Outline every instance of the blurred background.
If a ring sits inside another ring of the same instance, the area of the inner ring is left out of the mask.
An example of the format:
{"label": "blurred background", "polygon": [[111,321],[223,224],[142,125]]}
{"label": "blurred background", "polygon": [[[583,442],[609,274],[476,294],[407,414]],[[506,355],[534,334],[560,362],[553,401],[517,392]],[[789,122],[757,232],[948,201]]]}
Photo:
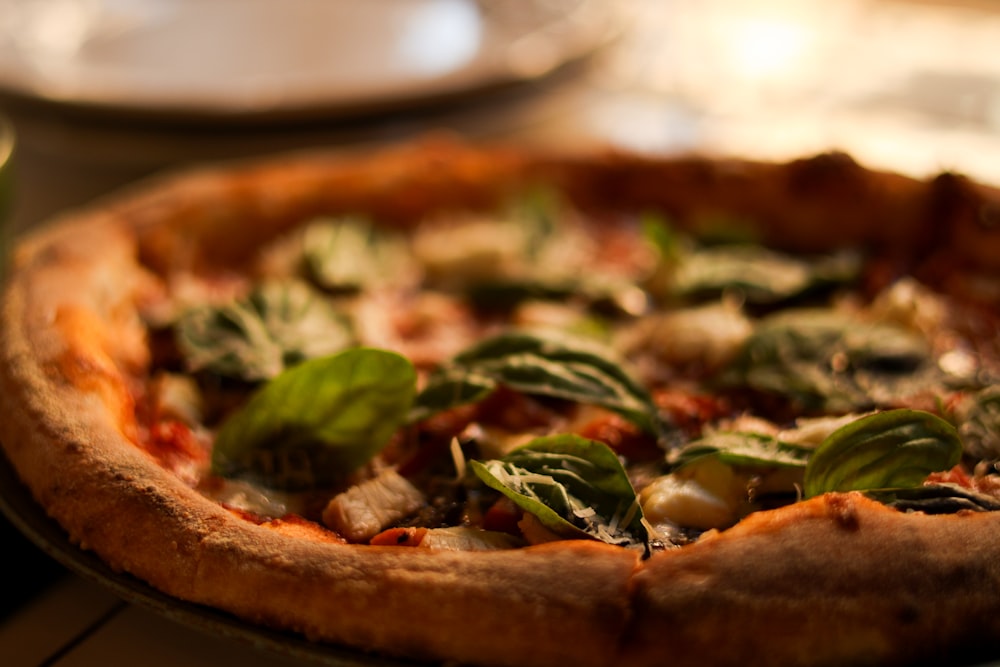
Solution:
{"label": "blurred background", "polygon": [[[318,147],[340,150],[375,147],[443,130],[474,141],[512,142],[562,150],[619,149],[656,154],[698,153],[780,160],[828,150],[847,151],[865,166],[924,176],[948,169],[1000,184],[1000,0],[364,0],[0,0],[0,113],[10,119],[18,137],[12,164],[1,176],[10,192],[6,231],[14,234],[152,173],[199,164]],[[0,521],[1,544],[21,575],[6,591],[2,611],[8,613],[63,571]],[[8,478],[0,481],[0,498],[24,493]]]}
{"label": "blurred background", "polygon": [[315,146],[365,146],[400,140],[441,129],[477,140],[530,142],[561,147],[608,146],[659,153],[700,152],[781,158],[831,149],[847,150],[864,164],[921,175],[952,168],[982,179],[1000,181],[1000,3],[995,0],[495,0],[76,0],[0,0],[0,108],[12,117],[19,134],[13,226],[20,229],[148,173],[184,165]]}

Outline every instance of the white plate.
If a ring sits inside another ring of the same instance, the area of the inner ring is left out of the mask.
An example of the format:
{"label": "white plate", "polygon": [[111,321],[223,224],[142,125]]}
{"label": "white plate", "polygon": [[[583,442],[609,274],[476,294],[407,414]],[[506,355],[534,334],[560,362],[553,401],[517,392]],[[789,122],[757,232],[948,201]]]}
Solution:
{"label": "white plate", "polygon": [[616,3],[602,0],[0,0],[0,89],[8,94],[56,103],[123,111],[218,116],[351,111],[410,103],[539,77],[600,47],[614,36],[620,25]]}

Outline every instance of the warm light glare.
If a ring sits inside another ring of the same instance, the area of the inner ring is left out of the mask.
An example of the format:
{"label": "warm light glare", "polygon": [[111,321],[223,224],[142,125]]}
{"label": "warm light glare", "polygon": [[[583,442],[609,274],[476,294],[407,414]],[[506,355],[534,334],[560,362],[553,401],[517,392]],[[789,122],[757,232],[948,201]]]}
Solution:
{"label": "warm light glare", "polygon": [[437,0],[418,5],[398,43],[398,54],[409,70],[425,74],[437,74],[457,69],[466,64],[474,57],[480,46],[482,28],[481,19],[475,5],[467,0]]}
{"label": "warm light glare", "polygon": [[20,39],[30,44],[36,52],[40,54],[70,57],[81,47],[91,32],[98,13],[92,3],[60,0],[19,6]]}
{"label": "warm light glare", "polygon": [[758,79],[777,78],[793,69],[809,45],[804,24],[785,20],[760,18],[736,25],[728,40],[728,49],[734,65],[734,70],[744,77]]}

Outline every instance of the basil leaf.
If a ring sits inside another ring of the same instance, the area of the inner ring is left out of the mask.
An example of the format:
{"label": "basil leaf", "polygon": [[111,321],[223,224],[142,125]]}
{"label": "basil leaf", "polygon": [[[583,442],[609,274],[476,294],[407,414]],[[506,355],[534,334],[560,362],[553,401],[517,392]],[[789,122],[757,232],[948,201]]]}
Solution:
{"label": "basil leaf", "polygon": [[957,464],[962,454],[962,445],[956,429],[943,419],[925,411],[898,409],[868,415],[839,428],[827,437],[812,456],[805,470],[804,491],[806,498],[834,491],[866,490],[920,486],[930,473],[948,469]]}
{"label": "basil leaf", "polygon": [[733,366],[722,380],[724,384],[747,386],[758,391],[780,395],[798,402],[805,411],[847,412],[864,410],[940,383],[940,375],[932,361],[928,343],[920,336],[904,328],[884,323],[865,322],[832,310],[803,309],[786,311],[763,319],[745,343]]}
{"label": "basil leaf", "polygon": [[866,491],[865,495],[901,511],[918,511],[930,514],[947,514],[962,511],[1000,511],[1000,502],[997,498],[949,483],[923,485],[911,488],[899,489],[882,489]]}
{"label": "basil leaf", "polygon": [[471,467],[479,479],[488,486],[504,494],[525,511],[535,515],[541,523],[554,532],[568,538],[589,538],[624,546],[647,545],[648,536],[636,494],[619,459],[607,445],[571,434],[538,438],[498,460],[469,462]]}
{"label": "basil leaf", "polygon": [[673,226],[669,219],[665,218],[659,212],[645,212],[640,216],[639,223],[642,239],[655,250],[661,264],[669,264],[677,260],[682,255],[682,237]]}
{"label": "basil leaf", "polygon": [[496,238],[505,239],[513,252],[492,271],[479,271],[474,275],[467,275],[459,284],[449,281],[450,288],[459,290],[479,309],[508,310],[528,300],[563,301],[570,299],[593,310],[614,315],[632,315],[645,307],[645,294],[631,280],[615,271],[603,270],[591,260],[592,238],[578,225],[571,221],[573,212],[550,191],[532,191],[523,194],[508,206],[506,213],[494,226],[493,233],[483,238],[492,247],[498,246]]}
{"label": "basil leaf", "polygon": [[397,353],[367,348],[356,348],[331,356],[304,362],[280,375],[259,389],[241,409],[224,422],[217,433],[212,454],[212,471],[224,477],[250,476],[273,488],[302,489],[334,483],[371,459],[384,445],[404,421],[415,393],[416,374],[411,362]]}
{"label": "basil leaf", "polygon": [[508,310],[525,301],[533,300],[552,301],[567,299],[576,293],[577,285],[576,281],[560,278],[550,278],[538,276],[528,277],[512,277],[498,276],[490,280],[480,279],[465,286],[467,299],[477,307],[494,310]]}
{"label": "basil leaf", "polygon": [[303,255],[306,272],[310,279],[324,289],[335,291],[356,291],[369,285],[388,281],[404,271],[410,260],[410,256],[403,241],[386,231],[377,229],[368,222],[359,218],[345,217],[340,219],[323,219],[312,222],[305,230],[303,238]]}
{"label": "basil leaf", "polygon": [[489,377],[454,369],[448,369],[435,375],[432,381],[417,395],[407,421],[414,424],[435,414],[458,406],[483,400],[497,387],[497,381]]}
{"label": "basil leaf", "polygon": [[545,249],[559,241],[561,224],[567,213],[567,205],[555,190],[535,187],[520,193],[508,203],[505,217],[525,230],[525,250],[531,260],[539,260]]}
{"label": "basil leaf", "polygon": [[805,467],[812,452],[812,448],[784,442],[768,435],[744,432],[719,432],[692,442],[672,452],[668,461],[676,470],[707,456],[714,456],[727,465],[741,467]]}
{"label": "basil leaf", "polygon": [[737,291],[749,304],[772,304],[798,297],[819,288],[850,282],[859,275],[861,265],[860,258],[853,252],[807,259],[791,256],[757,245],[741,245],[737,244],[703,248],[683,256],[673,275],[673,289],[676,295],[688,299],[701,300],[720,297],[724,292]]}
{"label": "basil leaf", "polygon": [[204,306],[191,309],[182,314],[176,325],[177,342],[190,371],[204,370],[223,376],[252,381],[270,379],[303,360],[328,355],[353,344],[353,336],[348,321],[320,294],[303,282],[263,282],[245,297],[217,306]]}
{"label": "basil leaf", "polygon": [[648,298],[645,292],[633,283],[621,277],[597,273],[585,276],[552,276],[538,275],[515,277],[505,277],[499,276],[489,280],[481,279],[464,286],[468,300],[479,309],[501,311],[510,309],[526,301],[555,301],[560,302],[571,300],[590,311],[602,315],[613,317],[635,316],[647,311]]}
{"label": "basil leaf", "polygon": [[[513,331],[487,339],[458,355],[451,363],[430,379],[427,387],[417,400],[418,405],[434,403],[423,395],[432,392],[437,396],[446,396],[448,392],[441,387],[461,381],[462,376],[475,377],[481,387],[483,377],[527,394],[546,396],[602,406],[618,413],[651,433],[658,434],[663,430],[656,408],[646,389],[636,382],[611,358],[612,352],[590,341],[555,335]],[[460,400],[467,392],[455,392]]]}

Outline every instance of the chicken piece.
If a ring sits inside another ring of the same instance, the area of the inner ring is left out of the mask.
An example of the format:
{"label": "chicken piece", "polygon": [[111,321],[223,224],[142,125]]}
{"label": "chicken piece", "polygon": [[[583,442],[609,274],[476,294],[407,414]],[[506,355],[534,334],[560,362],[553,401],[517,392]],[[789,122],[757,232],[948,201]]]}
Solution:
{"label": "chicken piece", "polygon": [[393,468],[387,468],[375,477],[360,483],[337,495],[327,504],[322,516],[323,523],[352,542],[365,542],[394,523],[417,511],[426,502],[423,493]]}

